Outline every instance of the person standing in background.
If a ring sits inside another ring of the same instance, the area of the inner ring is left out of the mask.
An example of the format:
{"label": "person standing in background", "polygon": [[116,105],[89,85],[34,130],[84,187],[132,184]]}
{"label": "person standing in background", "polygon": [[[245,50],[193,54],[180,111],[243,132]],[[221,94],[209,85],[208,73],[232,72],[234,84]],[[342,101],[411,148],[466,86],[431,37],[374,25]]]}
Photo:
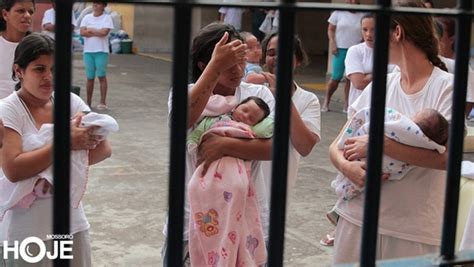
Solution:
{"label": "person standing in background", "polygon": [[[54,40],[55,38],[55,33],[54,35],[55,29],[55,0],[51,0],[52,8],[49,9],[45,11],[44,16],[43,14],[42,25],[43,33],[47,34],[50,37]],[[71,22],[73,31],[77,25],[77,21],[73,11],[72,16],[72,20]]]}
{"label": "person standing in background", "polygon": [[32,24],[33,15],[35,11],[35,5],[34,1],[6,0],[0,0],[0,9],[2,13],[2,17],[0,19],[0,30],[1,34],[0,39],[0,62],[3,62],[0,66],[0,100],[11,94],[14,90],[16,82],[12,78],[12,72],[14,56],[14,52],[18,44],[27,34]]}
{"label": "person standing in background", "polygon": [[[347,53],[348,48],[361,42],[360,27],[360,20],[366,14],[347,11],[334,11],[331,15],[328,20],[329,23],[327,32],[329,40],[329,48],[332,55],[332,76],[328,83],[324,102],[321,111],[325,112],[329,111],[329,106],[331,98],[335,91],[337,90],[339,83],[343,77],[345,69],[344,61]],[[344,107],[343,111],[347,111],[349,88],[351,82],[346,82],[344,93]],[[359,4],[360,0],[346,0],[346,4]]]}
{"label": "person standing in background", "polygon": [[111,16],[105,13],[104,10],[107,5],[107,1],[93,1],[93,12],[87,15],[82,19],[80,27],[80,33],[84,38],[84,62],[87,79],[87,105],[91,108],[94,85],[94,81],[96,76],[98,77],[100,84],[100,103],[96,106],[99,111],[107,110],[106,97],[107,95],[108,85],[106,76],[107,66],[109,59],[109,48],[108,35],[110,30],[114,28]]}

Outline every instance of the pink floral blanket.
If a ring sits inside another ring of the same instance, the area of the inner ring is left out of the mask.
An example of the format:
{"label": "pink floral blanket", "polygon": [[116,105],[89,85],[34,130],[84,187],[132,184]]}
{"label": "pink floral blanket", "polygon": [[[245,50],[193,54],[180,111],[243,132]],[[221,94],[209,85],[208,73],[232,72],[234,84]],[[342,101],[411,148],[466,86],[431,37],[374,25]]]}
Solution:
{"label": "pink floral blanket", "polygon": [[[245,162],[241,159],[230,157],[224,157],[211,164],[205,175],[201,176],[202,164],[196,169],[188,185],[188,193],[191,211],[189,242],[190,257],[192,266],[227,266],[231,267],[240,266],[256,266],[264,264],[267,256],[257,201],[250,171],[250,162]],[[231,121],[217,122],[207,131],[224,136],[231,136],[243,138],[254,138],[254,134],[247,125]]]}

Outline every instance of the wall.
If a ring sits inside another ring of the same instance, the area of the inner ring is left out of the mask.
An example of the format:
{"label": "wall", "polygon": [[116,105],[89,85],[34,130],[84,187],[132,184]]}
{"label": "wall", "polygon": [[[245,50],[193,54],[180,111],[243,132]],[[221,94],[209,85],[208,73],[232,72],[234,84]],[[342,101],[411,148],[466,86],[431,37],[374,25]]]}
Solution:
{"label": "wall", "polygon": [[135,12],[134,13],[135,7],[135,5],[131,4],[116,4],[110,3],[109,2],[108,7],[115,11],[122,15],[121,16],[122,20],[122,28],[133,40],[134,32],[134,24],[135,16],[134,18]]}

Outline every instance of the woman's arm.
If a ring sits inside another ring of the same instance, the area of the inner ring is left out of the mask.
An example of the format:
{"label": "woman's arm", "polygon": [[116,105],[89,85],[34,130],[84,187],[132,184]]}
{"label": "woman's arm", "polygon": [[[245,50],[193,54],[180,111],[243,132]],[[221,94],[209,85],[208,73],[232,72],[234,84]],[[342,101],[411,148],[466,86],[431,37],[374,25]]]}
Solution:
{"label": "woman's arm", "polygon": [[397,142],[385,136],[384,139],[384,154],[395,159],[417,166],[421,167],[434,169],[445,170],[447,165],[448,157],[448,150],[441,154],[437,151],[405,145]]}
{"label": "woman's arm", "polygon": [[312,150],[315,145],[321,140],[316,134],[309,130],[307,126],[304,123],[292,101],[291,106],[290,136],[291,142],[300,155],[304,157],[308,155]]}
{"label": "woman's arm", "polygon": [[89,29],[86,28],[88,27],[81,27],[80,30],[80,35],[84,37],[91,37],[93,36]]}
{"label": "woman's arm", "polygon": [[39,173],[52,164],[52,144],[48,144],[40,148],[33,151],[27,152],[22,152],[22,137],[15,131],[9,128],[4,128],[4,145],[2,150],[3,156],[2,168],[7,178],[13,183],[21,181],[31,177]]}
{"label": "woman's arm", "polygon": [[90,36],[104,37],[108,35],[110,31],[110,29],[108,28],[104,28],[98,29],[90,28],[92,29],[88,29],[88,32],[92,35]]}
{"label": "woman's arm", "polygon": [[361,161],[351,161],[347,160],[344,156],[343,151],[337,148],[337,142],[341,137],[350,121],[350,119],[342,129],[339,134],[331,144],[329,148],[329,156],[331,161],[336,168],[346,177],[359,187],[363,187],[365,183],[366,170],[365,169],[365,163]]}
{"label": "woman's arm", "polygon": [[102,161],[108,158],[112,155],[112,150],[109,141],[106,139],[101,142],[100,143],[95,149],[89,150],[89,165],[93,165]]}
{"label": "woman's arm", "polygon": [[329,23],[327,31],[327,33],[329,41],[329,46],[330,50],[333,55],[337,55],[337,47],[335,35],[336,35],[336,25]]}
{"label": "woman's arm", "polygon": [[353,84],[356,89],[361,90],[365,89],[365,88],[372,80],[372,74],[368,73],[367,74],[361,73],[353,73],[347,76]]}
{"label": "woman's arm", "polygon": [[243,139],[219,136],[215,134],[207,134],[202,139],[199,149],[197,166],[203,163],[203,175],[207,170],[207,169],[212,162],[225,156],[229,156],[239,158],[246,160],[271,160],[272,144],[272,139]]}
{"label": "woman's arm", "polygon": [[211,59],[207,65],[207,66],[202,63],[203,72],[192,88],[189,92],[188,101],[188,128],[192,127],[196,122],[203,111],[217,83],[222,72],[234,66],[239,63],[243,63],[245,60],[246,45],[239,40],[235,40],[229,43],[226,43],[230,35],[226,32],[221,39],[215,46]]}
{"label": "woman's arm", "polygon": [[[441,154],[434,150],[427,149],[410,146],[397,142],[385,136],[384,137],[384,154],[397,160],[402,161],[417,166],[427,168],[445,170],[448,158],[448,152]],[[344,156],[349,160],[355,160],[365,158],[367,154],[368,144],[368,136],[356,137],[348,138],[345,143]]]}

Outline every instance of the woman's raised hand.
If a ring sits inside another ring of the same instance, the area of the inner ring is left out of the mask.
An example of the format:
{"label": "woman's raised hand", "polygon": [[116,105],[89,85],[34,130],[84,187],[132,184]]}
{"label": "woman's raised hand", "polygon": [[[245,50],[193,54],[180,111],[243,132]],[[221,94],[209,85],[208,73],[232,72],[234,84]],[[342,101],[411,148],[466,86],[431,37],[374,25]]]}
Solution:
{"label": "woman's raised hand", "polygon": [[246,52],[247,46],[239,40],[234,40],[228,43],[227,42],[229,38],[229,33],[225,32],[222,38],[217,42],[213,51],[211,60],[208,64],[215,63],[218,70],[225,70],[237,64],[241,63],[245,63],[246,59]]}
{"label": "woman's raised hand", "polygon": [[81,122],[83,114],[75,115],[75,119],[71,126],[71,150],[88,150],[95,149],[98,144],[99,144],[101,140],[101,136],[93,135],[92,132],[99,127],[98,126],[94,126],[86,128],[80,127]]}

